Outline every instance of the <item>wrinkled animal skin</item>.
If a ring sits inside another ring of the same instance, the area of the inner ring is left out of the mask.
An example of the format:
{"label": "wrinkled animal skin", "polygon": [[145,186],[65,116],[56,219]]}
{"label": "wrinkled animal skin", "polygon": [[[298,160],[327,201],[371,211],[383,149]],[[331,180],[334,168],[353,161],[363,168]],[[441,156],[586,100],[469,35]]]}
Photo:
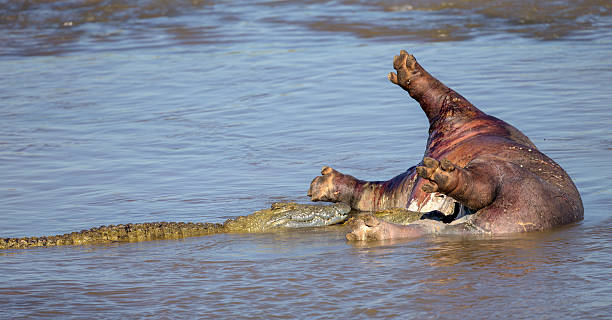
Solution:
{"label": "wrinkled animal skin", "polygon": [[402,50],[394,59],[393,66],[397,73],[389,73],[389,80],[407,91],[420,105],[429,120],[429,135],[423,161],[396,177],[386,181],[364,181],[325,166],[321,175],[313,180],[308,193],[313,201],[343,202],[358,210],[374,211],[397,207],[420,212],[440,212],[457,218],[447,223],[425,219],[406,226],[387,223],[372,216],[353,220],[353,232],[347,235],[348,240],[388,239],[393,238],[414,237],[429,233],[450,233],[469,234],[474,233],[501,234],[542,230],[582,220],[584,209],[578,190],[567,173],[550,158],[538,150],[528,137],[511,125],[499,119],[484,113],[459,94],[446,86],[423,69],[413,56]]}

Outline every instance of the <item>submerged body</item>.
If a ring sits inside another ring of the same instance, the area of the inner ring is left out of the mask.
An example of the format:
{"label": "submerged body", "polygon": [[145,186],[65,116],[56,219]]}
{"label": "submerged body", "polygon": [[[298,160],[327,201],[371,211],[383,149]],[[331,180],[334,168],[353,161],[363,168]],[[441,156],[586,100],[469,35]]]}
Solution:
{"label": "submerged body", "polygon": [[[160,222],[144,223],[134,223],[96,227],[86,230],[59,235],[38,237],[10,238],[0,238],[0,249],[19,249],[68,245],[84,245],[126,242],[139,242],[157,240],[172,240],[225,233],[246,233],[275,232],[295,228],[318,227],[344,223],[351,214],[351,207],[342,203],[326,205],[301,204],[293,202],[281,203],[272,203],[270,208],[257,211],[251,214],[227,220],[223,223]],[[401,224],[409,224],[422,218],[422,213],[399,208],[395,208],[371,213],[377,217],[386,221]]]}
{"label": "submerged body", "polygon": [[533,143],[521,132],[506,122],[486,114],[474,106],[463,97],[434,78],[417,63],[413,56],[403,51],[394,60],[394,67],[398,73],[390,73],[389,80],[406,90],[419,103],[429,120],[429,136],[423,162],[390,180],[372,182],[360,180],[327,167],[323,168],[321,176],[315,178],[310,186],[309,195],[313,201],[343,202],[358,210],[373,211],[396,207],[422,212],[438,211],[457,218],[449,223],[427,220],[405,226],[388,223],[371,216],[353,221],[353,232],[346,236],[351,240],[384,239],[419,236],[428,233],[509,233],[541,230],[581,220],[583,216],[583,205],[578,191],[567,173],[551,159],[539,151]]}

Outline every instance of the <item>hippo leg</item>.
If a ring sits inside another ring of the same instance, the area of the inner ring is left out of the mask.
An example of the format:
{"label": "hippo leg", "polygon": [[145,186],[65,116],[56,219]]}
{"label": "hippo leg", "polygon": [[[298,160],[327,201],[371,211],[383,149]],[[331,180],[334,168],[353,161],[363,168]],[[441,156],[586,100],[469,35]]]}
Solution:
{"label": "hippo leg", "polygon": [[468,119],[483,115],[483,113],[475,107],[465,98],[450,88],[445,85],[429,73],[417,62],[413,55],[409,54],[404,50],[401,50],[400,55],[394,56],[393,67],[397,71],[388,73],[388,79],[393,83],[399,86],[410,94],[410,96],[418,102],[425,113],[431,124],[441,119],[446,119],[449,115],[455,118],[459,118]]}
{"label": "hippo leg", "polygon": [[473,210],[478,210],[492,203],[496,196],[499,184],[499,168],[496,164],[495,160],[490,159],[486,160],[477,158],[473,160],[464,168],[456,166],[450,161],[446,159],[439,161],[429,157],[425,157],[423,161],[423,165],[416,168],[417,174],[429,182],[422,186],[422,190],[428,193],[439,192],[447,195],[453,198]]}
{"label": "hippo leg", "polygon": [[[428,182],[422,186],[423,191],[429,193],[437,192],[445,194],[453,198],[472,210],[476,211],[490,205],[497,195],[500,173],[495,159],[475,159],[464,168],[457,166],[447,159],[438,160],[427,157],[422,161],[423,165],[416,167],[416,173]],[[398,238],[410,238],[417,237],[427,234],[475,234],[488,232],[475,221],[473,215],[448,223],[427,219],[419,220],[407,225],[400,225],[384,221],[370,215],[352,218],[350,225],[353,230],[346,236],[349,241],[382,240]]]}
{"label": "hippo leg", "polygon": [[319,201],[342,202],[350,205],[352,208],[363,211],[377,211],[392,208],[402,208],[406,207],[407,199],[414,184],[416,177],[413,166],[401,174],[387,181],[368,181],[360,180],[350,175],[345,174],[326,166],[321,170],[321,175],[314,178],[310,185],[308,195],[312,201]]}

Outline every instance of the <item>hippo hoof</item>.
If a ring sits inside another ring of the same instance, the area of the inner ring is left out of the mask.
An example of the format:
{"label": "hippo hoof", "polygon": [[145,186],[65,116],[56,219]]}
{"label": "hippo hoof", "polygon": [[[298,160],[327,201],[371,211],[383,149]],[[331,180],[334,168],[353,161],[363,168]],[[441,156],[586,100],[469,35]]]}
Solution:
{"label": "hippo hoof", "polygon": [[458,182],[458,171],[453,163],[447,159],[443,159],[440,161],[426,156],[423,160],[423,166],[418,166],[416,169],[417,174],[422,178],[428,180],[428,182],[422,186],[422,190],[427,193],[452,191],[456,186]]}
{"label": "hippo hoof", "polygon": [[389,73],[388,78],[391,82],[407,90],[410,83],[410,79],[417,71],[417,64],[416,60],[413,55],[409,54],[404,50],[401,50],[400,55],[397,55],[394,57],[393,66],[397,73],[391,72]]}
{"label": "hippo hoof", "polygon": [[341,192],[341,190],[347,191],[353,189],[356,183],[356,179],[350,175],[346,175],[330,167],[324,166],[321,171],[321,176],[315,177],[312,181],[308,192],[308,196],[311,197],[311,201],[318,201],[339,202],[350,203],[351,198],[351,194],[346,192]]}
{"label": "hippo hoof", "polygon": [[307,196],[311,197],[311,201],[334,201],[335,190],[333,181],[338,172],[332,168],[327,166],[324,166],[321,171],[321,175],[314,178],[310,185]]}

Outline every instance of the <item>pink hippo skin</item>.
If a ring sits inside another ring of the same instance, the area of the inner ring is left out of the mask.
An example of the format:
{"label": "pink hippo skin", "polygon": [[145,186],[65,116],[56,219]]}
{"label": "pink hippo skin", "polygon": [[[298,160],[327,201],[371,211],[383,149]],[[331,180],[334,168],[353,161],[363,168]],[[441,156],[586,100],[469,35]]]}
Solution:
{"label": "pink hippo skin", "polygon": [[582,220],[584,209],[579,193],[568,174],[554,161],[539,151],[529,138],[508,123],[486,114],[474,106],[463,97],[437,80],[419,65],[413,56],[402,50],[399,56],[395,56],[393,64],[397,73],[390,72],[388,80],[404,89],[420,104],[430,123],[427,145],[423,161],[400,175],[387,181],[364,181],[337,171],[329,167],[324,167],[321,175],[312,180],[308,194],[312,201],[343,202],[360,211],[374,211],[397,207],[422,212],[438,211],[457,215],[456,219],[449,223],[426,219],[407,225],[397,225],[379,219],[371,215],[362,216],[351,220],[352,231],[346,237],[350,240],[379,240],[414,237],[434,233],[470,234],[474,233],[497,234],[542,230]]}

